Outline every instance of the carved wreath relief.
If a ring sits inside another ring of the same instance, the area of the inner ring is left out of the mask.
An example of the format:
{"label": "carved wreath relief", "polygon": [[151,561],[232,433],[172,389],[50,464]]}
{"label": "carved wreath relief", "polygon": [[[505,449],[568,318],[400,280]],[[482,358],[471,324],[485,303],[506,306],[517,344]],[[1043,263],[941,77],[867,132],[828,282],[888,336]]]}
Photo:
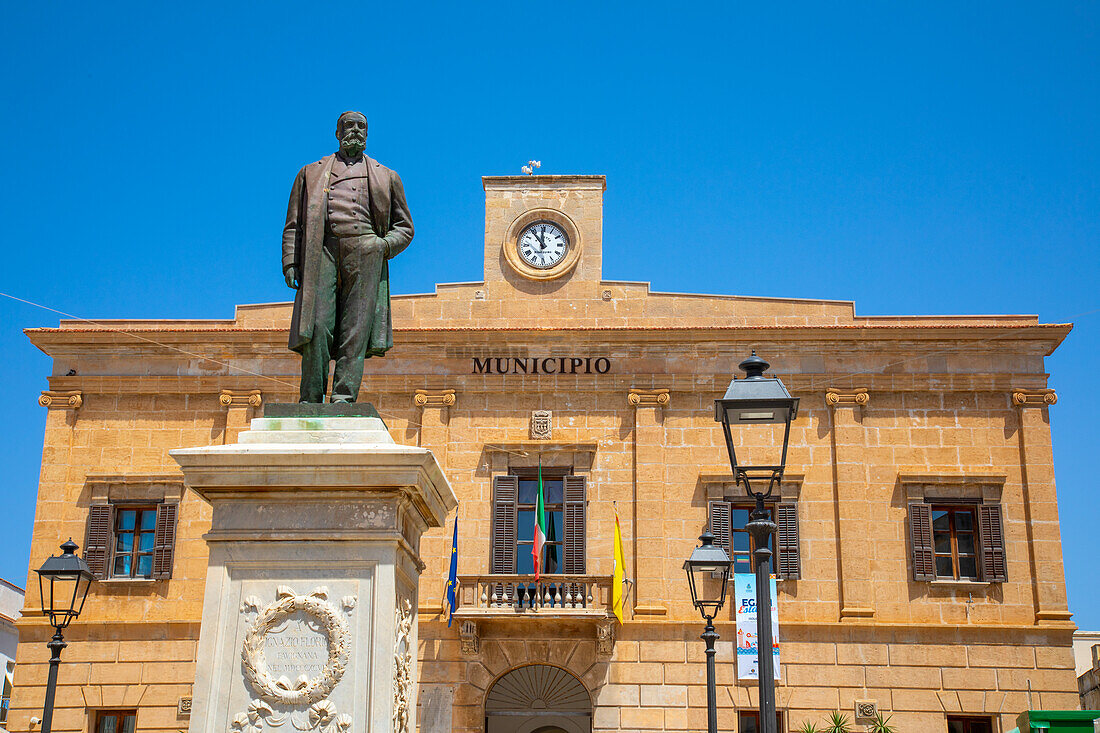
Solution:
{"label": "carved wreath relief", "polygon": [[394,733],[408,733],[410,718],[410,699],[412,664],[411,634],[413,619],[410,600],[406,599],[398,604],[394,660],[394,682],[393,725]]}
{"label": "carved wreath relief", "polygon": [[[356,596],[345,596],[340,602],[341,610],[328,600],[328,589],[322,585],[305,595],[296,595],[288,586],[278,586],[275,601],[261,608],[262,601],[251,595],[240,608],[242,614],[258,614],[248,627],[242,649],[242,666],[245,678],[258,697],[250,705],[248,711],[236,715],[230,727],[230,733],[262,733],[264,726],[280,727],[289,719],[295,730],[324,733],[346,733],[353,721],[350,715],[338,713],[333,703],[326,699],[341,679],[347,666],[351,650],[351,636],[347,620],[357,602]],[[322,634],[327,651],[326,659],[319,672],[311,677],[303,673],[293,680],[284,675],[276,677],[268,663],[266,647],[270,635],[283,629],[295,614],[301,614],[309,628]],[[272,705],[291,708],[309,706],[307,710],[279,714]]]}

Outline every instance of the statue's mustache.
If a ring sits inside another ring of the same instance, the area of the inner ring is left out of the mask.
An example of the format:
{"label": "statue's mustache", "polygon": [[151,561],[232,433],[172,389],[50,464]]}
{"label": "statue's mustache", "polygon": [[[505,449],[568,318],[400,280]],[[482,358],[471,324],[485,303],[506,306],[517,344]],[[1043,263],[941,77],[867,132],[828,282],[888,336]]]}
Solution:
{"label": "statue's mustache", "polygon": [[345,144],[365,144],[365,136],[360,135],[356,133],[348,133],[343,137],[341,141]]}

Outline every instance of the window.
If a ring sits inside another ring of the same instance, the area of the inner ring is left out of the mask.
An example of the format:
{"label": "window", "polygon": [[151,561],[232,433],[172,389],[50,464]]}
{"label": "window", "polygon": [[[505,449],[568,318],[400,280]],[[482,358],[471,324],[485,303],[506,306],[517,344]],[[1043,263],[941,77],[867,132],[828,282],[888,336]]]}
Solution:
{"label": "window", "polygon": [[[533,574],[532,544],[537,488],[537,469],[514,469],[511,475],[494,477],[493,486],[491,572],[495,574]],[[586,481],[584,477],[569,474],[559,469],[543,469],[544,498],[548,521],[546,542],[541,560],[540,574],[585,574],[586,514]]]}
{"label": "window", "polygon": [[[760,719],[758,711],[738,711],[738,733],[756,733],[760,730],[759,721]],[[776,714],[777,726],[777,730],[783,731],[783,713],[777,710]]]}
{"label": "window", "polygon": [[5,729],[12,691],[14,666],[14,662],[9,661],[6,665],[5,673],[2,686],[2,693],[0,693],[0,729]]}
{"label": "window", "polygon": [[[711,533],[715,535],[715,542],[727,552],[733,562],[733,573],[752,573],[755,569],[755,562],[752,554],[755,549],[751,534],[745,529],[755,505],[750,503],[742,504],[723,500],[709,502],[709,526]],[[779,527],[774,538],[778,541],[778,553],[773,540],[773,569],[778,578],[795,579],[800,578],[800,560],[797,507],[795,503],[775,502],[768,507],[769,518],[773,518]]]}
{"label": "window", "polygon": [[97,711],[94,733],[136,733],[136,710],[126,710],[124,711]]}
{"label": "window", "polygon": [[997,504],[944,503],[910,503],[909,508],[910,533],[914,578],[919,581],[946,580],[1000,582],[1007,580],[1006,561],[1001,506]]}
{"label": "window", "polygon": [[975,512],[974,507],[933,506],[931,512],[933,543],[935,557],[936,573],[937,578],[978,580],[978,572]]}
{"label": "window", "polygon": [[155,507],[117,507],[115,511],[114,542],[113,559],[111,577],[119,578],[128,577],[151,577],[156,513]]}
{"label": "window", "polygon": [[947,727],[948,733],[992,733],[993,731],[991,719],[987,717],[979,717],[947,716]]}
{"label": "window", "polygon": [[[563,478],[548,478],[544,476],[544,507],[546,511],[547,527],[543,554],[540,560],[540,574],[554,574],[560,572],[562,554],[563,522]],[[532,550],[538,485],[537,476],[533,478],[519,477],[517,512],[517,574],[534,574]]]}
{"label": "window", "polygon": [[178,512],[178,505],[174,503],[163,503],[155,505],[115,504],[95,504],[90,507],[84,557],[96,579],[166,579],[171,577]]}

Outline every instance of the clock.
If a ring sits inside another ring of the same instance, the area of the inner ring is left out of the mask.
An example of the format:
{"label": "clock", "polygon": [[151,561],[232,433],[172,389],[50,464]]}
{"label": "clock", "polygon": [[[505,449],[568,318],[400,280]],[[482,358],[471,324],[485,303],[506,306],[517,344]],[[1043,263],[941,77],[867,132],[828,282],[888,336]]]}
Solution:
{"label": "clock", "polygon": [[564,260],[569,250],[569,239],[561,227],[551,221],[541,220],[524,227],[516,241],[517,252],[524,263],[539,270],[547,270],[555,267]]}

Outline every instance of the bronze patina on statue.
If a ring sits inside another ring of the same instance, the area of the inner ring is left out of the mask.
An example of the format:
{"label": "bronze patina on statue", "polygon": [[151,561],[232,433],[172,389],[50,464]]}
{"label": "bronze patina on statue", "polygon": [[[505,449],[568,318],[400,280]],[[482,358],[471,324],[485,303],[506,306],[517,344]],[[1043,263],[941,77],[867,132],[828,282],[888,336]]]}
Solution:
{"label": "bronze patina on statue", "polygon": [[412,240],[414,230],[399,175],[364,154],[367,136],[367,119],[359,112],[344,112],[337,121],[338,151],[302,168],[296,176],[290,196],[282,244],[282,265],[287,285],[297,290],[290,329],[289,348],[302,354],[301,403],[322,403],[326,394],[330,359],[335,361],[331,403],[355,403],[359,391],[366,357],[382,356],[393,346],[388,261],[405,249]]}

